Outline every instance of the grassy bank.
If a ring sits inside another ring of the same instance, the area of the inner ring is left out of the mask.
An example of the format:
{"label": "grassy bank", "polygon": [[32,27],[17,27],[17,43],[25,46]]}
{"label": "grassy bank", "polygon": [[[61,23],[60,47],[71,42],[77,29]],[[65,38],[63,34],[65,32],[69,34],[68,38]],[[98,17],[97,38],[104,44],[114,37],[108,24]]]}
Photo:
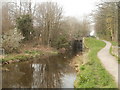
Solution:
{"label": "grassy bank", "polygon": [[118,46],[118,42],[112,41],[110,41],[113,46]]}
{"label": "grassy bank", "polygon": [[112,56],[115,56],[118,61],[119,65],[120,63],[120,57],[119,57],[113,53],[113,49],[111,45],[110,50],[111,51],[109,51]]}
{"label": "grassy bank", "polygon": [[[117,49],[113,47],[119,46],[118,45],[118,43],[113,41],[111,41],[112,46],[110,48],[110,54],[114,56],[115,56],[118,61],[119,65],[120,63],[120,58],[118,54],[117,56],[114,52],[114,49]],[[118,51],[117,50],[117,52],[118,52]]]}
{"label": "grassy bank", "polygon": [[101,41],[97,40],[94,38],[86,38],[85,41],[85,43],[89,49],[89,52],[86,53],[88,53],[87,62],[86,64],[80,66],[80,71],[75,82],[75,88],[116,88],[116,86],[114,80],[113,80],[111,75],[105,70],[101,64],[101,63],[97,56],[97,52],[105,46],[105,43]]}
{"label": "grassy bank", "polygon": [[6,54],[2,60],[2,63],[5,64],[13,63],[14,62],[25,61],[32,58],[39,56],[52,55],[59,53],[56,51],[51,51],[37,50],[26,50],[21,53],[17,54],[18,53],[10,54]]}

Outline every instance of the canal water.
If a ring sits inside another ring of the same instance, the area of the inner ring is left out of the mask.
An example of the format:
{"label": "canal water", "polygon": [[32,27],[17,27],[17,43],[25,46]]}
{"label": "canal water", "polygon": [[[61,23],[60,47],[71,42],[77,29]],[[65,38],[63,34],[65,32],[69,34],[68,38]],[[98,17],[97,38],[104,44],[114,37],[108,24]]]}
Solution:
{"label": "canal water", "polygon": [[15,63],[3,66],[9,70],[10,71],[3,71],[2,76],[2,87],[5,88],[74,88],[74,82],[76,78],[76,73],[72,66],[70,66],[70,62],[71,62],[72,55],[66,55],[58,54],[60,55],[45,57],[47,58],[35,58],[32,60],[27,61],[23,62]]}

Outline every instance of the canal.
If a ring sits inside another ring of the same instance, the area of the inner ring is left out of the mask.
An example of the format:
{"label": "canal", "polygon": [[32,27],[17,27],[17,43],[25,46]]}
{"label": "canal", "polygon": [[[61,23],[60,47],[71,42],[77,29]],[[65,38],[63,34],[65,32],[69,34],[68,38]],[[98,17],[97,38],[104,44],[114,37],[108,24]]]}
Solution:
{"label": "canal", "polygon": [[70,65],[72,57],[73,57],[72,54],[59,54],[55,56],[49,56],[45,58],[42,58],[38,57],[28,61],[16,63],[5,65],[4,64],[4,68],[6,68],[10,71],[3,71],[2,76],[2,87],[5,88],[74,88],[74,82],[76,78],[76,73],[73,67]]}

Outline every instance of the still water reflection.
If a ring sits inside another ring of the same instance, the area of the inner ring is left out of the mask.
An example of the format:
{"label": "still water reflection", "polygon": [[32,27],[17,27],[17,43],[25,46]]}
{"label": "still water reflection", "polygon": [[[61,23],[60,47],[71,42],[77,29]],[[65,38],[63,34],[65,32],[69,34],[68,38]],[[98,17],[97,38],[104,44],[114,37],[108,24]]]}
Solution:
{"label": "still water reflection", "polygon": [[3,75],[2,80],[3,86],[2,84],[3,88],[73,88],[73,84],[76,77],[75,71],[69,64],[71,60],[71,57],[68,55],[59,55],[55,56],[51,56],[44,59],[40,58],[36,58],[33,60],[28,61],[19,63],[16,63],[3,66],[7,68],[11,71],[3,72]]}

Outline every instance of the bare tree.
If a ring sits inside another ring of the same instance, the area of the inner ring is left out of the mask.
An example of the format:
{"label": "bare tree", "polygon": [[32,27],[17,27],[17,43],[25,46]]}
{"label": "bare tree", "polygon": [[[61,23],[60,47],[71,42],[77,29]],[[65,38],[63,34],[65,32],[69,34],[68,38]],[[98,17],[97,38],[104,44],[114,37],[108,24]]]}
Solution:
{"label": "bare tree", "polygon": [[9,30],[10,28],[10,20],[9,11],[9,7],[8,3],[3,3],[2,10],[2,31],[3,33]]}
{"label": "bare tree", "polygon": [[117,30],[118,31],[117,27],[118,27],[117,23],[118,21],[117,16],[118,18],[117,14],[118,16],[117,11],[118,13],[117,4],[118,3],[110,2],[112,3],[107,3],[104,2],[100,3],[98,6],[97,4],[98,8],[98,11],[97,9],[95,16],[94,14],[95,22],[95,28],[98,36],[104,38],[104,39],[113,40],[113,41],[117,40],[117,32],[118,34]]}
{"label": "bare tree", "polygon": [[57,31],[59,30],[61,18],[62,18],[62,8],[57,5],[57,3],[49,2],[44,2],[40,4],[39,4],[37,8],[36,15],[36,20],[38,24],[39,25],[40,25],[42,30],[40,31],[42,36],[41,35],[42,39],[42,42],[47,45],[50,46],[51,44],[52,39],[54,39],[54,32],[55,34],[55,31],[57,36]]}

